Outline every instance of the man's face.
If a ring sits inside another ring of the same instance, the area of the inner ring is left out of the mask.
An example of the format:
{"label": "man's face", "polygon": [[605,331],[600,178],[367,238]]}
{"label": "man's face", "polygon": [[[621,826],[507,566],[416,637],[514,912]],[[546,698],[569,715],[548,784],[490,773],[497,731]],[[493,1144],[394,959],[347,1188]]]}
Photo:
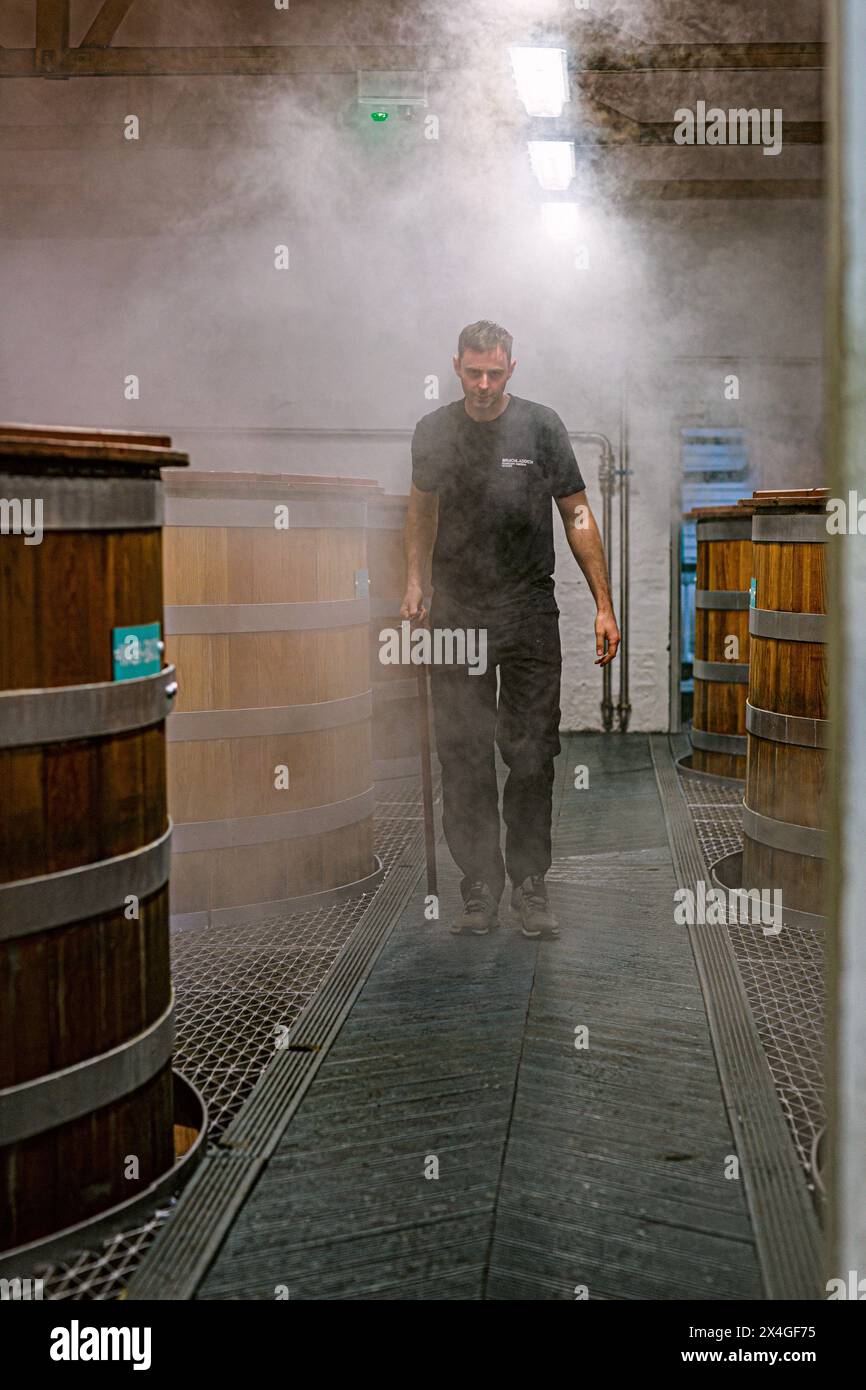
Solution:
{"label": "man's face", "polygon": [[504,349],[499,346],[494,349],[480,352],[467,347],[462,358],[454,357],[453,362],[455,371],[461,382],[466,398],[474,408],[480,412],[490,411],[495,413],[517,361],[509,363]]}

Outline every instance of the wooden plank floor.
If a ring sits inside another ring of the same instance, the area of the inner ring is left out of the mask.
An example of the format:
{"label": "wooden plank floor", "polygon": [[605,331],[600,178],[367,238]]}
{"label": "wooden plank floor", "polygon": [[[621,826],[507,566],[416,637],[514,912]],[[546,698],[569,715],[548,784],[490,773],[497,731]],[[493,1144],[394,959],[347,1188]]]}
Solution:
{"label": "wooden plank floor", "polygon": [[[564,740],[559,769],[551,895],[562,925],[559,941],[532,943],[519,936],[504,898],[501,930],[485,938],[452,938],[445,928],[459,904],[458,875],[440,844],[441,921],[425,922],[422,880],[329,1054],[217,1257],[198,1296],[204,1299],[273,1299],[282,1285],[292,1299],[574,1299],[584,1290],[593,1299],[747,1299],[763,1297],[741,1181],[725,1177],[726,1160],[734,1152],[687,932],[673,921],[674,876],[647,741],[643,736],[576,735]],[[574,765],[589,767],[590,788],[573,790]],[[588,1048],[574,1047],[579,1027],[588,1028]]]}

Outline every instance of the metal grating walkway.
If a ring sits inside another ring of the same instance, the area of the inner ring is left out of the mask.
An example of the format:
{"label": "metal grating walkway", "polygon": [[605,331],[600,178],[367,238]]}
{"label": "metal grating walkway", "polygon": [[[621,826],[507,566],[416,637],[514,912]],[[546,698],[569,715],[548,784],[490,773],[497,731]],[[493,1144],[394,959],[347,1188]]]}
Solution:
{"label": "metal grating walkway", "polygon": [[[814,1148],[826,1122],[824,1100],[826,931],[801,924],[787,923],[778,937],[766,937],[760,927],[730,920],[727,931],[777,1091],[810,1190],[814,1190]],[[742,793],[722,784],[683,778],[680,783],[708,866],[725,854],[742,849]],[[820,1193],[814,1195],[820,1210]]]}
{"label": "metal grating walkway", "polygon": [[[552,897],[563,927],[559,942],[529,943],[516,932],[504,902],[502,931],[486,938],[450,938],[444,925],[458,905],[457,874],[441,846],[441,922],[424,921],[424,882],[418,883],[338,1035],[265,1163],[197,1294],[203,1299],[274,1299],[282,1288],[299,1299],[575,1299],[583,1288],[594,1299],[745,1299],[763,1296],[743,1182],[724,1175],[734,1150],[695,962],[686,931],[672,922],[676,880],[647,739],[585,735],[568,738],[560,762]],[[590,789],[573,791],[573,768],[579,762],[590,768]],[[577,1028],[588,1028],[588,1047],[575,1047]]]}

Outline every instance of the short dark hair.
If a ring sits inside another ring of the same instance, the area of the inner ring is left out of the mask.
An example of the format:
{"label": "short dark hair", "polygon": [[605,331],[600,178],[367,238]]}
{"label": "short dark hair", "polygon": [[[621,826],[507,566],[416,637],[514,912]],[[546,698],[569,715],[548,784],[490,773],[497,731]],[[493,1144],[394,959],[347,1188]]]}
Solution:
{"label": "short dark hair", "polygon": [[502,326],[487,320],[482,320],[463,328],[459,336],[457,357],[461,360],[466,348],[482,352],[500,347],[504,349],[508,361],[510,364],[513,338]]}

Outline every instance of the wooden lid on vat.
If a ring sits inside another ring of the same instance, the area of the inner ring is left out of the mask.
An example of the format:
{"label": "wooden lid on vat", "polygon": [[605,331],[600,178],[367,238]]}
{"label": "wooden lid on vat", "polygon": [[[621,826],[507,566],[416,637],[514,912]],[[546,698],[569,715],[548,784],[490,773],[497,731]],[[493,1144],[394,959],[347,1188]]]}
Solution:
{"label": "wooden lid on vat", "polygon": [[175,468],[185,468],[189,461],[187,453],[172,450],[170,437],[143,432],[132,432],[70,426],[47,426],[13,423],[0,423],[0,468],[4,467],[2,459],[14,459],[14,471],[39,471],[58,464],[63,465],[65,471],[76,471],[75,464],[88,468],[107,466],[126,472],[144,469],[152,470],[168,464]]}
{"label": "wooden lid on vat", "polygon": [[752,511],[793,507],[798,510],[825,510],[830,491],[827,487],[814,489],[796,489],[757,491],[745,503]]}
{"label": "wooden lid on vat", "polygon": [[733,504],[695,508],[688,512],[683,514],[684,519],[697,521],[713,519],[736,518],[743,516],[743,508],[750,507],[750,499],[744,499]]}

